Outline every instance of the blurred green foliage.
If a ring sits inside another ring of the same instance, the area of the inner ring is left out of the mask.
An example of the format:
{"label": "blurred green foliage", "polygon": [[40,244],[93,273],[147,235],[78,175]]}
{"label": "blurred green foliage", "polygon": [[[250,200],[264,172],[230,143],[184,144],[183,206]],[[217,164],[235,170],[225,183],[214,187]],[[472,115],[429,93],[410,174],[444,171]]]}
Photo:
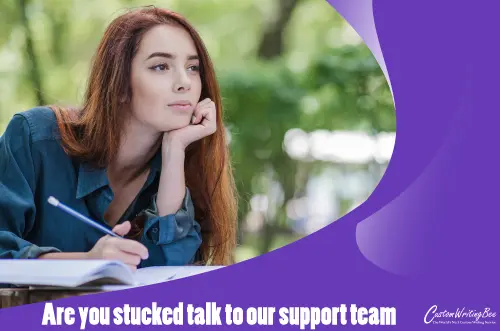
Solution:
{"label": "blurred green foliage", "polygon": [[[225,121],[231,134],[231,149],[237,185],[240,196],[240,260],[263,253],[297,239],[299,235],[290,230],[285,208],[287,201],[302,194],[310,174],[332,164],[324,162],[304,162],[291,159],[283,149],[283,137],[290,128],[300,128],[307,132],[320,129],[331,130],[359,130],[374,134],[378,132],[395,130],[394,108],[389,88],[381,70],[371,53],[340,15],[324,0],[172,0],[146,2],[137,0],[1,0],[0,5],[0,133],[14,113],[42,103],[78,104],[83,93],[92,55],[107,24],[127,8],[151,4],[180,12],[197,28],[204,40],[215,64],[222,90],[225,112]],[[275,213],[266,216],[264,225],[258,232],[246,235],[244,221],[250,207],[248,203],[252,195],[269,193],[272,183],[278,183],[283,191],[283,200],[275,203]],[[265,44],[263,39],[266,34],[271,35]]]}

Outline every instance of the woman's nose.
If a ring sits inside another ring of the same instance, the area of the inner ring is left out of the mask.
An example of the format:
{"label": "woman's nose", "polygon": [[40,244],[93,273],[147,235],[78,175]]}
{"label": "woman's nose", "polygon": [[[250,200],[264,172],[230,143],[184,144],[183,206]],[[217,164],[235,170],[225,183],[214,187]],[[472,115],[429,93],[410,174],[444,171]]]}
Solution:
{"label": "woman's nose", "polygon": [[184,92],[190,90],[191,84],[191,82],[189,78],[185,72],[178,73],[176,81],[174,85],[174,92]]}

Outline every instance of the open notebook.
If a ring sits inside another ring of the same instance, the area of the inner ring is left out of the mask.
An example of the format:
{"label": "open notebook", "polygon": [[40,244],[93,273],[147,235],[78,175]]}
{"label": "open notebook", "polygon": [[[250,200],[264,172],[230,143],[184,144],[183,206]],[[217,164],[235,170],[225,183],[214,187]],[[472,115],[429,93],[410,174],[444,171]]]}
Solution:
{"label": "open notebook", "polygon": [[153,284],[186,277],[221,268],[217,266],[163,266],[142,268],[134,272],[127,266],[119,261],[97,260],[21,260],[0,260],[0,284],[26,285],[72,287],[110,285],[120,285],[137,286]]}

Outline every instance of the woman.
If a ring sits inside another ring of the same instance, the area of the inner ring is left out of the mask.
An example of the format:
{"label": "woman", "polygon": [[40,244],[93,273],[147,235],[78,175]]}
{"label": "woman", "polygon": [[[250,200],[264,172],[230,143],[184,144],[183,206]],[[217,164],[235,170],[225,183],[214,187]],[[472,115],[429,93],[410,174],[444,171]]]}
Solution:
{"label": "woman", "polygon": [[[235,193],[222,120],[221,98],[212,63],[199,34],[178,14],[151,6],[128,12],[114,20],[106,30],[94,57],[83,106],[78,110],[55,107],[39,107],[14,115],[0,141],[0,258],[80,259],[119,259],[133,268],[158,265],[181,265],[194,263],[226,265],[232,262],[232,253],[235,246],[236,212]],[[49,205],[46,200],[51,195],[80,212],[111,228],[126,239],[104,236],[97,230]]]}

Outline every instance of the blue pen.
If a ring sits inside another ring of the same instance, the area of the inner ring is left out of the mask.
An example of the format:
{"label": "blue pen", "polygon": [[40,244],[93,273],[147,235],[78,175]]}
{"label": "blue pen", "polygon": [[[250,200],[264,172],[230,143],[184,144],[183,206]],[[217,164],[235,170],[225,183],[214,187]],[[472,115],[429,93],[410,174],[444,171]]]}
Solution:
{"label": "blue pen", "polygon": [[115,237],[122,238],[122,237],[101,225],[99,224],[95,221],[81,214],[69,207],[60,202],[55,198],[51,196],[51,197],[48,198],[48,202],[52,205],[59,208],[64,211],[86,223],[91,226],[111,236]]}

